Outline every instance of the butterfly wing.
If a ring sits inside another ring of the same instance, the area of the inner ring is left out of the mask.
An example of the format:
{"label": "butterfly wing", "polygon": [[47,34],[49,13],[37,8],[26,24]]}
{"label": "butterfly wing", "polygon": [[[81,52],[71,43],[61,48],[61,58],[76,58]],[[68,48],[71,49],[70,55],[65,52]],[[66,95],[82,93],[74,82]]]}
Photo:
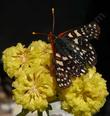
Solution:
{"label": "butterfly wing", "polygon": [[96,60],[97,58],[96,53],[93,47],[92,46],[89,42],[89,40],[94,38],[98,39],[100,32],[100,28],[97,23],[93,22],[91,23],[83,26],[79,28],[72,29],[70,30],[65,32],[58,35],[58,39],[55,40],[55,48],[56,50],[55,54],[55,58],[56,74],[57,80],[59,87],[66,87],[70,85],[71,83],[71,77],[75,76],[75,77],[87,72],[87,68],[88,66],[90,67],[95,65],[97,60]]}
{"label": "butterfly wing", "polygon": [[98,39],[100,32],[100,28],[98,24],[94,21],[86,25],[80,27],[74,28],[59,34],[58,37],[61,38],[68,37],[72,39],[76,38],[77,37],[83,37],[88,39],[92,39],[93,38]]}
{"label": "butterfly wing", "polygon": [[[96,59],[95,52],[93,48],[91,48],[92,46],[88,42],[84,41],[83,40],[83,45],[78,44],[78,45],[73,42],[72,42],[67,38],[64,38],[60,39],[56,39],[55,44],[56,53],[55,56],[55,60],[56,76],[59,87],[66,87],[70,85],[71,83],[71,77],[75,76],[75,77],[87,72],[87,70],[86,66],[89,65],[87,66],[92,66],[96,64]],[[80,41],[81,39],[79,38],[77,38],[79,42],[80,43],[79,39]]]}

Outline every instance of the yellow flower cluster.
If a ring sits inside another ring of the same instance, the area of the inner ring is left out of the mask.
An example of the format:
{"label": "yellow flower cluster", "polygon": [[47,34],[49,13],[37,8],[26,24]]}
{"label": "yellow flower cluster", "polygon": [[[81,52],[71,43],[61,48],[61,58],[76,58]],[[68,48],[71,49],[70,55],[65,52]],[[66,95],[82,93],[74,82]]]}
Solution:
{"label": "yellow flower cluster", "polygon": [[41,111],[45,110],[48,106],[48,101],[54,97],[56,93],[56,89],[55,91],[56,86],[55,82],[50,72],[50,68],[52,56],[52,51],[50,46],[51,45],[44,42],[39,40],[39,41],[32,42],[28,48],[26,48],[20,43],[17,44],[17,46],[14,46],[6,49],[3,53],[3,58],[2,56],[4,68],[5,72],[6,71],[10,78],[16,77],[15,78],[15,80],[12,85],[14,88],[13,93],[13,97],[16,102],[16,103],[21,104],[24,108],[32,111],[37,110]]}
{"label": "yellow flower cluster", "polygon": [[6,49],[3,53],[3,57],[2,57],[4,69],[5,72],[7,72],[8,76],[11,78],[15,76],[16,78],[16,74],[20,72],[22,70],[26,70],[29,66],[30,68],[34,66],[35,65],[37,65],[48,66],[46,67],[50,66],[51,61],[52,57],[52,52],[50,44],[46,44],[45,42],[38,40],[40,41],[36,41],[32,42],[28,48],[26,48],[20,43],[19,43],[15,46],[13,46],[9,48]]}
{"label": "yellow flower cluster", "polygon": [[4,68],[4,71],[7,72],[8,76],[11,78],[18,72],[21,67],[22,69],[25,63],[27,64],[27,60],[28,50],[25,48],[24,47],[21,43],[19,43],[15,46],[13,46],[11,47],[6,49],[3,53],[2,59]]}
{"label": "yellow flower cluster", "polygon": [[104,104],[106,100],[106,95],[107,97],[108,93],[106,86],[106,81],[103,79],[101,74],[97,73],[95,67],[91,68],[90,68],[87,74],[83,75],[72,80],[72,85],[68,88],[64,90],[61,90],[60,94],[62,102],[62,109],[63,109],[74,114],[76,116],[91,116],[100,110],[100,109]]}
{"label": "yellow flower cluster", "polygon": [[59,89],[57,90],[55,78],[52,74],[52,50],[50,44],[48,44],[44,42],[39,40],[40,41],[35,41],[30,44],[28,48],[26,48],[20,43],[19,43],[15,46],[8,48],[3,52],[3,56],[2,57],[4,69],[7,73],[11,79],[12,78],[15,77],[15,81],[12,84],[13,88],[14,86],[13,93],[13,97],[16,102],[16,103],[20,104],[26,109],[33,111],[37,110],[40,111],[46,110],[47,107],[49,102],[56,98],[56,94],[60,95],[59,96],[59,100],[61,100],[61,103],[62,109],[74,114],[76,116],[91,116],[100,110],[100,109],[104,104],[106,100],[106,95],[107,97],[108,93],[106,86],[106,82],[102,77],[102,75],[96,72],[96,68],[95,67],[91,68],[88,69],[88,73],[83,75],[79,77],[74,78],[73,77],[71,86],[65,89]]}
{"label": "yellow flower cluster", "polygon": [[14,96],[13,97],[16,101],[16,103],[20,104],[26,109],[28,109],[32,111],[38,110],[41,111],[45,110],[48,106],[48,98],[54,96],[55,94],[55,86],[53,86],[54,84],[53,78],[50,74],[48,70],[43,67],[36,67],[36,70],[32,68],[33,69],[27,69],[27,73],[21,72],[22,73],[18,74],[18,77],[14,83],[13,81],[13,86],[15,89],[13,91]]}

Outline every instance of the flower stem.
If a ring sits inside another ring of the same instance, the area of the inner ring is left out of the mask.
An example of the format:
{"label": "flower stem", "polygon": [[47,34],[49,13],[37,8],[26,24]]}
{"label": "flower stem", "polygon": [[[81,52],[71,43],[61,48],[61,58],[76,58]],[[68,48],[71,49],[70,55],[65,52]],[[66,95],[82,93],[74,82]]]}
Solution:
{"label": "flower stem", "polygon": [[29,110],[25,109],[21,109],[23,110],[18,114],[15,116],[24,116],[29,113]]}
{"label": "flower stem", "polygon": [[38,111],[38,116],[43,116],[43,112]]}

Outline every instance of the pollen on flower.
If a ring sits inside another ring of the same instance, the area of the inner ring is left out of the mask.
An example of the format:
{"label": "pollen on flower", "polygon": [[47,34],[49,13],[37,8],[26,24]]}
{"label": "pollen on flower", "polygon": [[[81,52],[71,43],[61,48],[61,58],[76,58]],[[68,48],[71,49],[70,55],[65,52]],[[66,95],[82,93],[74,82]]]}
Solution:
{"label": "pollen on flower", "polygon": [[15,77],[16,72],[18,72],[18,71],[24,64],[25,63],[27,62],[27,55],[25,54],[28,54],[27,49],[20,43],[19,43],[15,46],[13,46],[8,48],[4,50],[2,58],[3,63],[4,71],[7,72],[8,75],[11,79],[14,75]]}
{"label": "pollen on flower", "polygon": [[55,96],[56,92],[55,90],[55,86],[53,78],[50,74],[48,70],[42,67],[41,66],[39,70],[39,66],[36,71],[33,69],[28,69],[28,72],[26,73],[22,72],[19,74],[17,79],[13,82],[13,86],[15,89],[13,91],[13,97],[16,102],[16,103],[20,104],[25,108],[32,111],[37,110],[41,111],[45,110],[48,106],[48,99],[51,97]]}
{"label": "pollen on flower", "polygon": [[30,44],[28,48],[26,48],[20,43],[19,43],[15,46],[10,47],[4,50],[3,53],[2,59],[3,63],[4,70],[8,75],[11,78],[16,77],[16,74],[21,70],[25,71],[27,67],[31,67],[30,68],[34,66],[35,65],[42,65],[47,66],[51,65],[52,54],[52,50],[51,49],[50,44],[48,44],[44,42],[39,40],[40,41],[34,41]]}
{"label": "pollen on flower", "polygon": [[78,77],[72,80],[72,85],[68,88],[62,91],[61,90],[60,97],[61,101],[62,99],[62,109],[63,109],[74,114],[76,116],[91,116],[97,112],[100,111],[100,108],[103,107],[103,106],[106,101],[106,97],[108,94],[107,88],[106,85],[106,81],[103,79],[101,74],[97,73],[95,67],[91,68],[90,68],[87,74],[85,74],[80,77]]}
{"label": "pollen on flower", "polygon": [[23,64],[24,63],[25,63],[27,59],[25,55],[23,53],[21,56],[20,54],[20,58]]}

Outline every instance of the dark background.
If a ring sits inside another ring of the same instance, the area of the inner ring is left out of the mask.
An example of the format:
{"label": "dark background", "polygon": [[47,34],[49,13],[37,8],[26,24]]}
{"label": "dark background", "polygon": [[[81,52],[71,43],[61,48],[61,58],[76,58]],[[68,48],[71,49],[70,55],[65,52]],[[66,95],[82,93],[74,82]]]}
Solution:
{"label": "dark background", "polygon": [[[93,43],[94,47],[96,50],[98,57],[98,61],[96,66],[98,71],[99,72],[103,74],[103,76],[107,81],[108,90],[110,90],[110,51],[109,53],[110,47],[110,40],[109,36],[110,26],[110,22],[109,3],[105,0],[76,0],[32,0],[1,0],[0,3],[0,58],[2,54],[2,51],[6,48],[17,44],[15,43],[20,42],[27,45],[31,43],[32,40],[36,40],[36,37],[32,35],[32,31],[43,32],[47,33],[51,31],[52,21],[51,8],[54,7],[55,9],[56,24],[55,25],[55,32],[56,36],[59,33],[74,27],[89,23],[89,22],[93,20],[96,15],[103,12],[106,17],[102,24],[100,25],[101,27],[101,34],[99,40],[95,40]],[[101,110],[102,111],[96,115],[99,116],[110,116],[110,101],[108,96],[106,104],[104,106]],[[2,65],[1,66],[1,76],[3,76]]]}

